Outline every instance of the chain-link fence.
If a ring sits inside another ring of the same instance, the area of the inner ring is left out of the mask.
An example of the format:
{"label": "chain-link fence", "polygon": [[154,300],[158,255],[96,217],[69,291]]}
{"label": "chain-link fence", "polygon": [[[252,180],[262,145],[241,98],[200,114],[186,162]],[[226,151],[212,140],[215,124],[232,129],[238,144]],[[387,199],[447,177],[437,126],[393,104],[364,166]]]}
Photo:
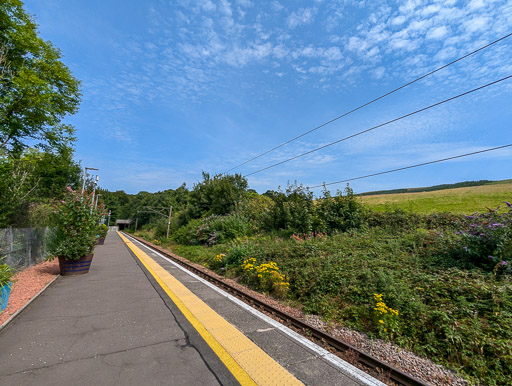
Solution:
{"label": "chain-link fence", "polygon": [[0,230],[0,259],[1,263],[5,263],[16,271],[19,271],[44,260],[46,251],[45,241],[49,228],[6,228]]}

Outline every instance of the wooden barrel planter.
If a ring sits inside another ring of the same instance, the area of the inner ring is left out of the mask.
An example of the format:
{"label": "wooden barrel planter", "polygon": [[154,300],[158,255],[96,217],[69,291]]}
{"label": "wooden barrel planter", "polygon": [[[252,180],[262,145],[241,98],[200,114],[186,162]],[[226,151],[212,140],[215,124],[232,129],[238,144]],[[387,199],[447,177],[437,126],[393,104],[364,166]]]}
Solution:
{"label": "wooden barrel planter", "polygon": [[78,260],[70,260],[65,258],[61,256],[58,257],[59,261],[60,273],[62,275],[77,275],[84,274],[88,273],[94,254],[90,254],[83,256]]}
{"label": "wooden barrel planter", "polygon": [[10,282],[0,287],[0,311],[3,311],[7,306],[10,293],[12,285],[12,282]]}
{"label": "wooden barrel planter", "polygon": [[105,240],[105,237],[99,237],[97,241],[97,245],[103,245]]}

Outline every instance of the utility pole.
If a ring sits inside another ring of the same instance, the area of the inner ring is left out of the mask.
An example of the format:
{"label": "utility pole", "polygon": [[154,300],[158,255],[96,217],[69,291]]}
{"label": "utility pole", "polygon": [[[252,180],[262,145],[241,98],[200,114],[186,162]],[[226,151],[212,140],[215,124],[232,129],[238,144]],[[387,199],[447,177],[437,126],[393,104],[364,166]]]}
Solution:
{"label": "utility pole", "polygon": [[109,210],[108,215],[108,220],[107,225],[109,228],[111,214],[111,210]]}
{"label": "utility pole", "polygon": [[138,220],[138,216],[136,219],[135,227],[135,231],[134,232],[138,231],[137,230]]}
{"label": "utility pole", "polygon": [[174,207],[170,206],[169,210],[168,225],[167,230],[167,234],[166,239],[170,238],[169,237],[170,225],[171,223],[172,209]]}

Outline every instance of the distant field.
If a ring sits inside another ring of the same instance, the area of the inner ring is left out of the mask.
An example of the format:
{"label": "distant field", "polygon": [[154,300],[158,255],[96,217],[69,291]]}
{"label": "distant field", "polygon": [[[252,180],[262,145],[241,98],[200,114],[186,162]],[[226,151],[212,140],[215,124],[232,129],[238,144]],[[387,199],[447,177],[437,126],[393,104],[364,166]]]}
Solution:
{"label": "distant field", "polygon": [[506,201],[512,202],[512,180],[494,182],[480,186],[466,187],[425,192],[384,194],[378,195],[361,196],[360,200],[377,211],[384,211],[389,208],[398,208],[409,211],[421,213],[446,212],[469,214],[477,211],[482,212],[486,211],[486,207],[494,208]]}

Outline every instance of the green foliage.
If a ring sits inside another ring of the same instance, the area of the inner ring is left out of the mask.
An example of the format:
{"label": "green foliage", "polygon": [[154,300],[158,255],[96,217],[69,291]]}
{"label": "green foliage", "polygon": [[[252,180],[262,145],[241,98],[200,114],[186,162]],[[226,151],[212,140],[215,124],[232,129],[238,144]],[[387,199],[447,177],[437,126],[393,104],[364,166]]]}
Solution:
{"label": "green foliage", "polygon": [[287,280],[286,276],[279,272],[279,268],[275,262],[271,261],[258,264],[257,263],[255,258],[250,257],[243,261],[241,268],[241,276],[242,282],[248,284],[255,289],[271,294],[280,298],[284,298],[288,292],[289,284],[286,280]]}
{"label": "green foliage", "polygon": [[354,197],[352,189],[347,185],[344,196],[340,190],[335,197],[332,197],[329,191],[324,187],[323,195],[322,199],[317,200],[315,222],[315,231],[324,232],[340,231],[345,232],[351,230],[363,228],[364,222],[365,207]]}
{"label": "green foliage", "polygon": [[0,5],[0,148],[14,155],[19,154],[29,141],[47,150],[68,146],[70,142],[74,140],[72,127],[61,123],[65,115],[76,113],[80,99],[79,82],[72,76],[69,70],[60,60],[60,51],[50,43],[38,37],[35,23],[24,11],[22,2],[18,0],[3,0]]}
{"label": "green foliage", "polygon": [[191,220],[186,226],[182,227],[174,233],[173,239],[183,244],[193,245],[200,244],[211,246],[241,237],[249,235],[253,229],[246,218],[237,213],[234,213],[226,216],[211,215],[202,219]]}
{"label": "green foliage", "polygon": [[279,191],[276,192],[272,191],[266,193],[265,195],[271,198],[274,203],[269,209],[269,213],[272,223],[272,229],[285,229],[292,232],[307,233],[311,232],[313,227],[314,204],[313,203],[313,193],[301,185],[295,183],[288,186],[285,192]]}
{"label": "green foliage", "polygon": [[[34,149],[27,149],[17,158],[0,156],[0,227],[13,226],[23,227],[36,225],[43,226],[49,225],[48,218],[44,212],[44,207],[55,199],[60,199],[65,193],[66,186],[79,186],[80,168],[72,159],[72,149],[62,148],[59,153],[47,153],[38,151]],[[35,208],[42,204],[41,210]]]}
{"label": "green foliage", "polygon": [[40,203],[40,204],[34,203],[29,205],[29,224],[33,227],[44,227],[52,225],[53,215],[53,205],[51,204]]}
{"label": "green foliage", "polygon": [[257,229],[265,230],[269,230],[273,229],[273,221],[272,214],[274,211],[274,201],[270,197],[263,195],[259,195],[256,193],[247,194],[246,200],[241,203],[240,213],[243,217],[247,218],[252,225]]}
{"label": "green foliage", "polygon": [[456,232],[451,238],[450,242],[446,243],[447,247],[447,252],[451,259],[466,261],[471,266],[476,266],[495,273],[512,273],[512,206],[507,202],[510,207],[509,213],[498,213],[498,210],[489,210],[489,212],[484,214],[474,214],[466,217],[469,223]]}
{"label": "green foliage", "polygon": [[7,264],[0,264],[0,288],[12,281],[11,280],[14,274],[11,269]]}
{"label": "green foliage", "polygon": [[94,204],[92,201],[92,195],[85,193],[83,195],[69,188],[68,193],[55,209],[55,221],[56,225],[50,234],[47,246],[50,261],[55,257],[62,256],[71,260],[78,260],[83,256],[91,253],[96,245],[96,237],[98,229],[97,225],[102,213],[94,208]]}
{"label": "green foliage", "polygon": [[105,238],[108,232],[108,228],[106,224],[102,224],[98,226],[97,232],[100,238]]}
{"label": "green foliage", "polygon": [[190,192],[189,203],[187,210],[184,214],[184,223],[189,219],[195,219],[203,216],[212,214],[217,215],[225,215],[237,209],[241,203],[247,188],[247,180],[239,174],[231,175],[223,175],[219,174],[211,177],[209,173],[203,172],[203,181],[194,185],[194,189]]}
{"label": "green foliage", "polygon": [[198,230],[202,224],[202,219],[198,219],[194,220],[191,220],[187,225],[183,226],[173,233],[173,240],[181,244],[188,245],[197,245],[200,243],[197,239]]}
{"label": "green foliage", "polygon": [[[304,311],[317,314],[351,328],[366,332],[371,336],[392,340],[397,344],[460,371],[475,381],[487,384],[505,384],[512,376],[512,275],[504,269],[496,270],[475,264],[449,253],[454,247],[463,252],[461,229],[475,229],[468,226],[477,222],[487,230],[501,232],[503,227],[491,226],[496,223],[493,213],[469,218],[445,214],[439,215],[417,216],[401,211],[390,213],[386,222],[386,214],[378,214],[378,224],[363,227],[356,232],[334,233],[327,237],[306,240],[284,239],[261,235],[242,243],[218,245],[213,248],[178,246],[176,251],[225,275],[238,278],[254,288],[281,296],[267,286],[263,288],[255,271],[243,272],[244,261],[256,267],[273,261],[290,284],[285,294],[288,299],[303,305]],[[219,253],[223,253],[222,263],[214,264],[212,260]],[[364,218],[376,219],[365,212]],[[504,224],[503,213],[500,221]]]}
{"label": "green foliage", "polygon": [[248,242],[243,242],[245,243],[232,245],[228,251],[225,260],[225,264],[226,268],[234,268],[238,270],[241,267],[244,260],[251,257],[255,253],[256,249],[253,244]]}
{"label": "green foliage", "polygon": [[155,237],[161,239],[165,239],[167,235],[167,233],[168,219],[167,219],[163,217],[158,217],[158,219],[154,222],[153,223],[153,227],[155,235]]}
{"label": "green foliage", "polygon": [[[177,222],[181,214],[187,205],[189,192],[184,184],[175,190],[168,189],[164,191],[152,193],[142,191],[135,195],[128,194],[122,190],[114,192],[99,188],[98,193],[102,194],[101,198],[106,207],[111,211],[110,223],[115,224],[116,219],[132,219],[132,230],[134,230],[135,224],[135,219],[138,219],[138,229],[147,225],[151,227],[158,227],[158,237],[165,238],[167,231],[167,223],[168,209],[171,205],[173,209],[171,224],[173,231],[178,228]],[[186,224],[186,220],[185,222],[179,225]],[[154,211],[162,213],[158,214]]]}

